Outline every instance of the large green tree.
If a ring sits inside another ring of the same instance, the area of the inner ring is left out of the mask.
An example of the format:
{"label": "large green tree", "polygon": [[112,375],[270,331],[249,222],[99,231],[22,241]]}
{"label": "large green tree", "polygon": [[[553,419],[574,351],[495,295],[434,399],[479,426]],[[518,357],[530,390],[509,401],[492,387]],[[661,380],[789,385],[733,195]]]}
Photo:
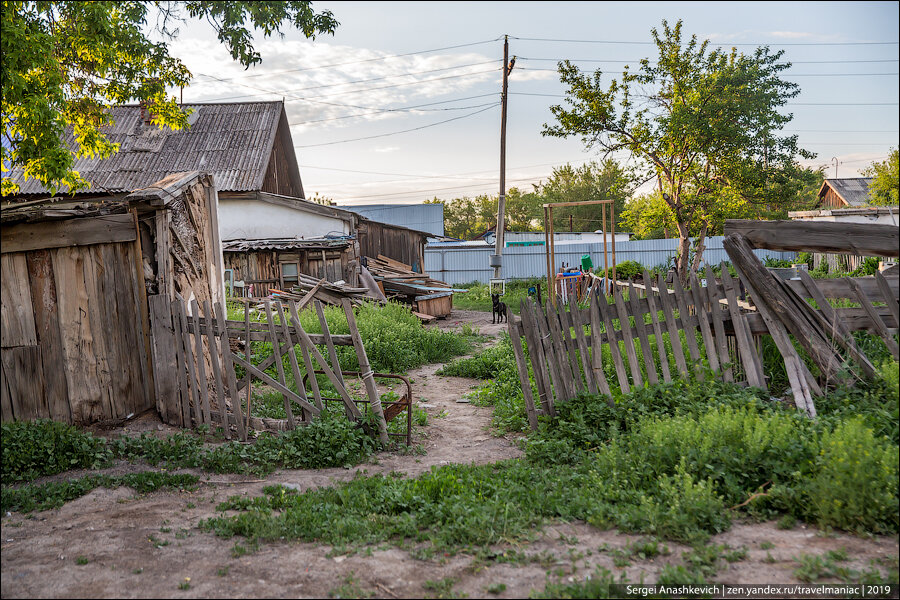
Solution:
{"label": "large green tree", "polygon": [[888,159],[882,162],[876,162],[864,171],[865,175],[874,178],[869,187],[869,194],[872,204],[878,206],[894,206],[898,205],[900,194],[900,156],[897,149],[893,149],[890,153]]}
{"label": "large green tree", "polygon": [[[329,11],[314,12],[309,1],[228,2],[190,0],[182,2],[151,1],[57,2],[3,1],[0,37],[2,52],[2,195],[13,194],[18,187],[8,177],[9,169],[20,168],[26,178],[35,178],[54,193],[61,189],[76,190],[89,184],[72,168],[75,157],[107,157],[118,149],[103,134],[102,126],[110,123],[109,106],[135,101],[151,104],[154,124],[177,129],[187,126],[187,115],[165,89],[189,85],[192,75],[179,58],[170,55],[165,41],[152,41],[154,34],[164,40],[177,36],[177,26],[188,19],[203,20],[211,24],[234,60],[247,67],[261,62],[261,55],[254,49],[252,31],[260,32],[266,37],[281,32],[282,27],[295,27],[310,39],[321,33],[332,33],[338,23]],[[69,148],[61,141],[65,127],[72,127],[77,147]]]}
{"label": "large green tree", "polygon": [[[555,168],[547,182],[538,185],[535,192],[544,203],[577,202],[604,200],[613,200],[616,219],[616,228],[620,231],[622,222],[621,216],[626,202],[633,189],[633,179],[630,173],[610,157],[600,162],[593,161],[576,168],[568,164]],[[554,209],[554,231],[594,231],[602,228],[601,205],[589,205],[587,206],[559,207]],[[611,229],[611,223],[607,223],[607,229]],[[607,212],[608,219],[611,212]]]}
{"label": "large green tree", "polygon": [[[551,106],[556,122],[544,126],[543,134],[557,137],[580,136],[586,147],[608,153],[627,152],[642,166],[643,179],[656,181],[658,191],[674,215],[679,240],[677,266],[682,277],[701,262],[704,240],[723,199],[737,194],[749,202],[765,205],[771,184],[780,180],[783,172],[796,169],[796,157],[810,158],[814,155],[797,147],[797,137],[780,134],[793,115],[780,111],[800,91],[797,85],[783,80],[779,74],[791,65],[780,61],[783,53],[760,47],[751,54],[709,49],[709,41],[683,40],[681,20],[672,27],[664,20],[661,32],[654,28],[652,34],[658,56],[654,62],[644,58],[636,70],[626,68],[621,77],[605,85],[600,70],[588,76],[568,61],[559,64],[560,80],[568,86],[565,106]],[[690,224],[699,221],[694,265],[690,265]]]}

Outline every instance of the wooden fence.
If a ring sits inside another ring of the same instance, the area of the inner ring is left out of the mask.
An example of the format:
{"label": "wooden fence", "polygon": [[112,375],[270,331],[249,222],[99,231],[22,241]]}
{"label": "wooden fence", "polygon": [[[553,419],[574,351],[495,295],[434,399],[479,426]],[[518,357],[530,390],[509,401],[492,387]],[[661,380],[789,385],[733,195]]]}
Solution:
{"label": "wooden fence", "polygon": [[[291,429],[307,424],[322,413],[328,400],[341,402],[347,418],[364,426],[362,406],[368,405],[374,419],[379,439],[386,444],[389,440],[387,421],[406,411],[407,425],[405,437],[410,435],[412,396],[409,385],[405,396],[383,408],[376,386],[376,377],[393,377],[375,373],[371,370],[350,302],[345,300],[343,307],[350,330],[350,335],[335,335],[330,332],[322,306],[317,300],[314,304],[322,334],[309,334],[302,327],[299,315],[307,303],[264,301],[265,322],[251,321],[249,303],[245,303],[244,321],[227,320],[222,305],[193,301],[188,305],[179,297],[164,310],[157,306],[155,322],[164,324],[156,332],[157,364],[172,365],[171,392],[158,399],[158,409],[164,421],[183,427],[202,425],[221,426],[227,439],[232,437],[232,427],[240,440],[246,440],[250,429]],[[286,419],[276,424],[252,417],[252,382],[263,383],[282,395]],[[341,372],[336,346],[353,346],[359,363],[361,372]],[[345,375],[356,375],[363,381],[367,399],[355,398],[348,390]],[[312,373],[323,374],[337,391],[339,398],[326,397]],[[238,379],[236,367],[243,369],[243,376]],[[299,414],[292,409],[296,403],[300,407]],[[166,328],[164,316],[171,317]],[[275,374],[267,372],[274,364]]]}

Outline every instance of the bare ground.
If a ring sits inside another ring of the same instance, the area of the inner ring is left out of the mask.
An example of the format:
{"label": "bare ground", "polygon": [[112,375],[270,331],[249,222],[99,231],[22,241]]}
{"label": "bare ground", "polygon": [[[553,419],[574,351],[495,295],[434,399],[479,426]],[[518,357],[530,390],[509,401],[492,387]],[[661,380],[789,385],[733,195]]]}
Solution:
{"label": "bare ground", "polygon": [[[426,455],[381,453],[369,463],[349,469],[279,471],[262,481],[239,476],[201,474],[202,485],[194,492],[162,492],[139,496],[128,488],[98,489],[58,509],[29,515],[7,514],[2,520],[2,597],[145,597],[293,597],[360,596],[420,598],[440,593],[425,583],[453,578],[452,593],[480,597],[506,586],[496,597],[525,597],[549,583],[581,580],[600,566],[633,581],[653,582],[666,563],[681,563],[685,547],[667,543],[670,554],[617,567],[614,553],[639,537],[600,530],[579,522],[548,524],[530,543],[495,548],[499,554],[513,549],[528,556],[525,561],[484,563],[465,553],[418,561],[405,550],[388,545],[346,556],[329,554],[331,548],[309,543],[265,543],[257,551],[235,557],[232,549],[245,540],[223,539],[196,529],[198,521],[215,515],[215,505],[232,494],[259,494],[263,486],[281,482],[303,490],[350,479],[360,472],[377,473],[396,471],[414,476],[436,465],[451,463],[485,463],[520,456],[515,439],[490,434],[490,409],[456,402],[477,384],[475,380],[434,375],[441,365],[429,365],[410,371],[415,399],[429,412],[429,423],[413,442],[424,447]],[[804,554],[820,555],[829,550],[845,549],[851,560],[841,565],[860,570],[871,568],[871,561],[897,561],[897,536],[864,538],[841,534],[827,534],[802,526],[783,531],[771,523],[739,523],[709,542],[747,548],[747,559],[724,566],[715,579],[730,583],[796,583],[797,558]],[[458,311],[437,326],[451,329],[467,322],[489,335],[497,335],[505,326],[491,324],[489,313]],[[149,415],[127,425],[128,431],[169,430]],[[122,463],[109,471],[124,472],[140,468]]]}

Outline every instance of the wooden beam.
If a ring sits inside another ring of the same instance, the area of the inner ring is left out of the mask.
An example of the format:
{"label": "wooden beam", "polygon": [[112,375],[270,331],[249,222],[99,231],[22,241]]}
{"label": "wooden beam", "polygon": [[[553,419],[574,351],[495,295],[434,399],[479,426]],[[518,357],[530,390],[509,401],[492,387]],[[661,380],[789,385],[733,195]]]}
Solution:
{"label": "wooden beam", "polygon": [[129,213],[106,216],[14,225],[0,230],[0,244],[2,253],[23,252],[32,250],[89,245],[104,243],[129,242],[137,239],[133,216]]}
{"label": "wooden beam", "polygon": [[735,234],[745,237],[752,247],[758,248],[787,251],[796,251],[890,257],[900,257],[900,227],[889,225],[849,223],[790,221],[725,220],[724,235]]}

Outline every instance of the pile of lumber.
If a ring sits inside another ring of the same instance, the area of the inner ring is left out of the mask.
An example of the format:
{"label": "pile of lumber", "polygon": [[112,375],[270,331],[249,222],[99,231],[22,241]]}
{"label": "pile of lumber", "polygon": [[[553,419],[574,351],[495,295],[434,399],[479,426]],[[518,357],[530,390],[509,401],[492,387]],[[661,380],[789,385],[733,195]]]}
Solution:
{"label": "pile of lumber", "polygon": [[442,318],[448,316],[452,309],[452,294],[466,292],[467,290],[453,288],[445,282],[433,279],[424,273],[416,273],[410,266],[380,254],[377,258],[367,257],[367,267],[387,297],[409,304],[419,316]]}
{"label": "pile of lumber", "polygon": [[325,279],[319,279],[300,273],[298,284],[289,291],[270,289],[271,296],[282,301],[291,300],[301,303],[297,309],[301,309],[314,298],[326,304],[340,306],[343,299],[348,298],[354,306],[373,299],[368,288],[353,287],[341,282],[329,282]]}

